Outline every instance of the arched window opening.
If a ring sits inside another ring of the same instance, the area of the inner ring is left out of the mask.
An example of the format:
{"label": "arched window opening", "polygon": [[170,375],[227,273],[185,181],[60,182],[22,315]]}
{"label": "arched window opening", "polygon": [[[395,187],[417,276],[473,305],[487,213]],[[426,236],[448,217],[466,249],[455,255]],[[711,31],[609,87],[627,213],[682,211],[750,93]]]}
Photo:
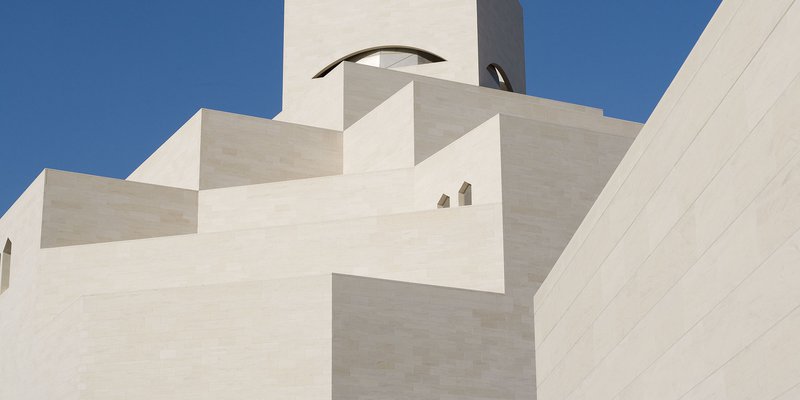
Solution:
{"label": "arched window opening", "polygon": [[499,65],[495,64],[490,64],[487,68],[499,89],[510,92],[513,92],[513,88],[507,75],[503,69]]}
{"label": "arched window opening", "polygon": [[437,205],[437,208],[450,208],[450,197],[444,194],[443,194],[440,199]]}
{"label": "arched window opening", "polygon": [[472,186],[470,183],[464,182],[461,187],[459,191],[459,206],[468,206],[472,205]]}
{"label": "arched window opening", "polygon": [[386,69],[397,68],[434,63],[445,61],[443,58],[429,52],[418,49],[402,47],[383,47],[363,51],[350,55],[339,60],[330,65],[317,74],[314,78],[321,78],[325,76],[343,62],[351,62]]}
{"label": "arched window opening", "polygon": [[0,256],[0,262],[1,266],[0,275],[0,295],[7,290],[9,286],[10,280],[11,256],[12,244],[10,240],[7,240]]}

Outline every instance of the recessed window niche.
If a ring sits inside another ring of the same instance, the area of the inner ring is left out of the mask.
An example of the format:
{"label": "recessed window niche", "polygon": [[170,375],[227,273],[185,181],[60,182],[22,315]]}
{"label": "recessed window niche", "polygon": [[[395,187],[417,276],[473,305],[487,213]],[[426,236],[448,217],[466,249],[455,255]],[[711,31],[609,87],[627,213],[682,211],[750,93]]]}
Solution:
{"label": "recessed window niche", "polygon": [[437,205],[437,208],[450,208],[450,197],[446,195],[443,194],[440,199]]}
{"label": "recessed window niche", "polygon": [[468,206],[472,205],[472,186],[470,183],[464,182],[461,187],[459,191],[459,206]]}
{"label": "recessed window niche", "polygon": [[502,90],[510,92],[514,91],[506,73],[499,65],[495,64],[490,64],[487,69],[500,90]]}
{"label": "recessed window niche", "polygon": [[7,240],[0,256],[0,295],[8,289],[10,281],[11,258],[12,248],[12,244],[10,240]]}

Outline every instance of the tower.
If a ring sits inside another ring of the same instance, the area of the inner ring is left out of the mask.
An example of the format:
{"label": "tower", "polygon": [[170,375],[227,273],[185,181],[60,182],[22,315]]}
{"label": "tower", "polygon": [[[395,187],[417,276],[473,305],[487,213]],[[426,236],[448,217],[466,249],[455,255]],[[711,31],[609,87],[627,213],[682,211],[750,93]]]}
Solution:
{"label": "tower", "polygon": [[308,98],[318,97],[330,84],[325,78],[345,62],[350,62],[479,86],[501,89],[526,94],[523,17],[519,0],[392,0],[377,2],[369,0],[336,1],[314,0],[286,0],[285,5],[285,18],[283,92],[284,111],[295,116],[291,121],[341,129],[347,125],[328,124],[315,120],[305,120],[297,115],[309,106],[320,107]]}

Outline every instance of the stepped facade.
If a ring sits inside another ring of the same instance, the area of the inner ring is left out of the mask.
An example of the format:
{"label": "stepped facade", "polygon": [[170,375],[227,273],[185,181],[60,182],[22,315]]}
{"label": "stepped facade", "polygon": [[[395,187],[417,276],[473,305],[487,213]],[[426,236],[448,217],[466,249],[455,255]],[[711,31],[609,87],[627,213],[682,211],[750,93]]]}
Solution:
{"label": "stepped facade", "polygon": [[124,180],[45,169],[0,221],[0,236],[10,241],[10,286],[0,297],[2,355],[0,397],[12,399],[101,399],[124,398],[174,399],[321,398],[523,398],[535,395],[533,295],[641,128],[639,124],[608,118],[598,109],[526,96],[521,5],[515,0],[349,1],[287,0],[285,14],[284,110],[272,120],[202,109]]}
{"label": "stepped facade", "polygon": [[800,313],[799,239],[800,103],[800,6],[791,0],[725,0],[646,126],[605,116],[601,109],[526,96],[522,11],[517,0],[286,0],[283,111],[272,120],[202,109],[124,180],[52,170],[44,170],[0,220],[0,398],[5,399],[560,399],[792,399],[800,397]]}

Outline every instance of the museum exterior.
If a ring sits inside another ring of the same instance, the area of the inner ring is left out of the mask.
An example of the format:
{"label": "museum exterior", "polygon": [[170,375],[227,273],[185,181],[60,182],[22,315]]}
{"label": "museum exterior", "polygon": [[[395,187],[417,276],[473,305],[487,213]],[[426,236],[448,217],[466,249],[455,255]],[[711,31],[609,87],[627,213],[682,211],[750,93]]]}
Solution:
{"label": "museum exterior", "polygon": [[536,399],[579,399],[800,398],[800,232],[800,6],[789,0],[725,0],[646,126],[605,116],[600,109],[526,96],[522,10],[517,0],[285,0],[283,111],[272,120],[202,109],[124,180],[45,169],[0,221],[0,399]]}

